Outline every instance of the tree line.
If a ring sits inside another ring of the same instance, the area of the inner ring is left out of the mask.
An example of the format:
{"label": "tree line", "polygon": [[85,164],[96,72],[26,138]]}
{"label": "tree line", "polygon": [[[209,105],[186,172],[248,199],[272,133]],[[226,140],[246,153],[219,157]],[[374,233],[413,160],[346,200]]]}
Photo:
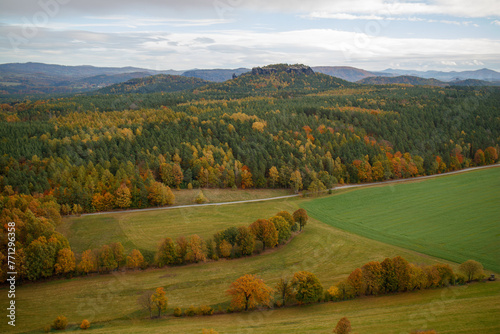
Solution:
{"label": "tree line", "polygon": [[[64,277],[94,273],[108,273],[115,270],[127,269],[131,270],[178,265],[218,260],[222,258],[236,258],[253,255],[285,243],[292,237],[294,232],[301,231],[307,223],[308,217],[305,209],[298,209],[292,214],[286,211],[281,211],[269,219],[259,219],[248,226],[231,227],[216,233],[206,241],[196,234],[188,237],[180,236],[174,241],[168,237],[162,240],[154,257],[150,259],[137,249],[133,249],[127,254],[119,241],[94,249],[85,250],[81,255],[75,256],[66,237],[55,230],[56,226],[61,223],[60,207],[53,197],[45,196],[34,197],[30,195],[8,194],[3,192],[0,196],[1,217],[0,222],[4,227],[13,221],[16,225],[15,237],[17,279],[34,281],[55,276]],[[7,279],[7,257],[0,252],[0,283]],[[3,237],[1,246],[6,248],[9,240]]]}

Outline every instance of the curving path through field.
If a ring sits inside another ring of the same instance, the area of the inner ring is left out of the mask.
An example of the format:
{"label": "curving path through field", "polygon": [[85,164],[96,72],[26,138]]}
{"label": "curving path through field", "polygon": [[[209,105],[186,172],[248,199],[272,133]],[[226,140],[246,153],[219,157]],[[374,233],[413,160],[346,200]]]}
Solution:
{"label": "curving path through field", "polygon": [[[165,210],[181,208],[199,207],[208,206],[215,206],[246,203],[258,202],[290,198],[300,196],[300,194],[293,194],[291,195],[287,195],[268,198],[257,199],[236,201],[200,204],[195,204],[148,208],[140,209],[120,210],[81,214],[80,216],[84,216],[99,215],[119,213],[152,211],[161,210]],[[462,173],[482,169],[500,167],[500,163],[492,165],[473,167],[445,173],[404,179],[358,184],[350,184],[333,187],[332,190],[338,190],[351,188],[372,186],[389,184],[393,183],[410,182],[417,180],[421,180]]]}

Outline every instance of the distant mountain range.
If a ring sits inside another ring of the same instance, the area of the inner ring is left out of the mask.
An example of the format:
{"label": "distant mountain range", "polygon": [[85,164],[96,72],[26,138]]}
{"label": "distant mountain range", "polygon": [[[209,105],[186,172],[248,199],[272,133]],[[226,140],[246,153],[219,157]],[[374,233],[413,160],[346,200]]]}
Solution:
{"label": "distant mountain range", "polygon": [[314,71],[343,79],[344,80],[352,82],[356,82],[365,78],[376,76],[387,75],[391,75],[377,72],[370,72],[365,70],[352,67],[340,66],[318,66],[316,67],[311,67]]}
{"label": "distant mountain range", "polygon": [[105,94],[109,94],[148,93],[165,92],[165,93],[197,88],[208,84],[211,82],[193,77],[188,77],[176,75],[159,74],[157,75],[132,79],[125,82],[117,83],[97,90],[96,93]]}
{"label": "distant mountain range", "polygon": [[459,72],[455,71],[448,72],[438,71],[423,71],[407,70],[389,69],[380,72],[387,74],[395,76],[407,75],[419,77],[424,78],[432,78],[437,79],[443,81],[448,81],[461,80],[472,79],[488,81],[500,81],[500,73],[489,69],[483,69],[472,71],[463,71]]}
{"label": "distant mountain range", "polygon": [[[160,74],[198,78],[206,81],[217,82],[225,82],[252,70],[247,68],[227,69],[196,69],[185,71],[167,70],[161,71],[132,67],[120,67],[67,66],[29,62],[31,63],[20,63],[0,64],[0,96],[20,94],[52,94],[82,92],[95,90],[115,84],[126,82],[132,79],[138,79]],[[313,71],[342,79],[351,82],[356,82],[364,84],[381,84],[404,83],[415,85],[433,85],[437,86],[458,85],[477,86],[498,84],[500,80],[500,73],[489,69],[484,69],[473,71],[452,72],[387,69],[379,72],[368,71],[358,68],[342,66],[318,66],[312,67]],[[177,79],[173,81],[179,83],[181,88],[191,85]],[[172,90],[174,86],[169,86],[168,90]],[[429,79],[428,81],[420,79]]]}
{"label": "distant mountain range", "polygon": [[462,80],[458,80],[447,82],[442,81],[432,78],[423,78],[414,76],[404,75],[403,76],[389,77],[375,76],[377,77],[367,77],[356,82],[362,84],[382,85],[389,84],[401,84],[418,85],[437,86],[441,87],[454,86],[479,86],[500,85],[500,81],[490,81],[471,79]]}

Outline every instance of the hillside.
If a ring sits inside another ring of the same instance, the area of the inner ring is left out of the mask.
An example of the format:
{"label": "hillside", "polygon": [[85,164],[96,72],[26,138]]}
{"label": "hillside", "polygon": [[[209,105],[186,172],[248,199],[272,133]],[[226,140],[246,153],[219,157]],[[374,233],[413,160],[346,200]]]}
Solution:
{"label": "hillside", "polygon": [[449,82],[450,87],[451,86],[469,86],[473,87],[490,86],[500,86],[500,81],[489,81],[473,79],[466,79],[464,80],[457,80]]}
{"label": "hillside", "polygon": [[200,93],[209,94],[214,94],[218,96],[222,93],[237,97],[261,95],[284,96],[291,94],[305,94],[356,86],[344,80],[319,73],[315,73],[309,66],[301,65],[275,64],[262,67],[253,68],[251,72],[245,73],[232,80],[217,84],[210,85],[200,90]]}
{"label": "hillside", "polygon": [[59,85],[65,85],[77,87],[96,88],[102,87],[118,83],[121,83],[133,79],[146,77],[151,75],[151,73],[142,71],[143,72],[133,72],[113,74],[102,74],[71,81],[59,83]]}
{"label": "hillside", "polygon": [[170,75],[161,74],[157,75],[140,78],[132,79],[125,82],[116,84],[97,90],[96,93],[101,94],[123,94],[136,93],[141,94],[163,92],[173,92],[192,89],[206,85],[210,83],[201,79],[174,75]]}
{"label": "hillside", "polygon": [[388,77],[379,77],[381,76],[368,77],[361,80],[357,81],[358,84],[376,85],[399,84],[419,85],[434,86],[443,87],[448,86],[448,83],[443,82],[435,79],[426,79],[414,76],[404,75],[406,76]]}
{"label": "hillside", "polygon": [[77,66],[66,66],[53,64],[35,63],[18,63],[0,64],[0,95],[25,94],[51,94],[74,93],[92,90],[102,86],[126,81],[133,78],[148,76],[155,74],[179,74],[183,72],[171,70],[158,71],[133,67],[111,67]]}
{"label": "hillside", "polygon": [[344,66],[317,66],[311,68],[316,72],[317,72],[332,76],[351,82],[355,82],[365,78],[379,75],[381,74],[370,72],[365,70],[352,67]]}

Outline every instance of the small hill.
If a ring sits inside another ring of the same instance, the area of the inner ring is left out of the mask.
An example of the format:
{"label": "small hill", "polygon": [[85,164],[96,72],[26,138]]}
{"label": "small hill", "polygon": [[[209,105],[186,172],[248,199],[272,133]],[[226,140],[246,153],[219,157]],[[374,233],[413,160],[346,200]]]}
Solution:
{"label": "small hill", "polygon": [[451,86],[475,86],[473,87],[482,86],[498,86],[500,85],[500,81],[488,81],[472,79],[467,79],[465,80],[458,80],[452,81],[448,84]]}
{"label": "small hill", "polygon": [[315,73],[310,67],[303,65],[275,64],[262,67],[255,67],[250,72],[243,74],[232,80],[216,84],[212,84],[199,91],[201,92],[229,94],[233,97],[238,97],[252,95],[261,95],[288,96],[291,94],[303,94],[312,93],[345,87],[350,87],[356,85],[347,81],[320,73]]}
{"label": "small hill", "polygon": [[339,78],[351,82],[356,82],[362,79],[369,77],[377,76],[377,74],[361,69],[352,67],[344,66],[318,66],[316,67],[311,67],[314,71]]}
{"label": "small hill", "polygon": [[113,84],[122,83],[132,79],[147,77],[153,75],[149,72],[129,72],[131,73],[108,74],[103,74],[84,78],[73,81],[63,82],[58,85],[65,85],[73,87],[95,88],[99,88],[111,85]]}
{"label": "small hill", "polygon": [[414,76],[408,76],[404,76],[390,77],[382,77],[378,76],[365,78],[356,82],[359,84],[384,85],[391,84],[399,84],[420,85],[436,86],[443,87],[448,86],[448,83],[443,82],[435,79],[427,79]]}
{"label": "small hill", "polygon": [[103,94],[117,94],[140,93],[172,92],[193,89],[206,85],[210,82],[197,78],[187,77],[176,75],[170,75],[161,74],[142,78],[131,79],[125,82],[116,84],[97,90],[96,93]]}
{"label": "small hill", "polygon": [[251,70],[244,68],[239,68],[237,69],[195,69],[184,72],[182,76],[199,78],[207,81],[216,82],[223,82],[229,80],[233,78],[233,74],[238,76]]}

